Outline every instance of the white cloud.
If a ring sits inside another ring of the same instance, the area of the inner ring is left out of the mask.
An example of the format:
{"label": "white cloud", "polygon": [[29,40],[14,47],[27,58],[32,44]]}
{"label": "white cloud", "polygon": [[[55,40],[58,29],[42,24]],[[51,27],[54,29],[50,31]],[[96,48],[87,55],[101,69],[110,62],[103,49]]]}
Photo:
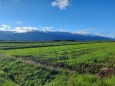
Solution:
{"label": "white cloud", "polygon": [[17,24],[22,24],[22,21],[18,20],[14,22]]}
{"label": "white cloud", "polygon": [[3,24],[2,26],[1,24],[0,30],[3,31],[10,31],[11,27],[12,26],[8,25]]}
{"label": "white cloud", "polygon": [[85,30],[80,30],[74,33],[80,34],[84,34],[83,35],[91,33],[89,31]]}
{"label": "white cloud", "polygon": [[41,27],[47,29],[52,29],[54,27],[48,26],[50,27],[46,26],[45,27]]}
{"label": "white cloud", "polygon": [[52,7],[59,7],[61,10],[66,9],[67,6],[69,6],[69,0],[57,0],[51,3],[52,5]]}
{"label": "white cloud", "polygon": [[94,33],[90,31],[95,30],[97,29],[86,29],[84,30],[80,30],[73,33],[74,34],[89,35],[96,36],[106,37],[115,38],[115,35],[112,33],[107,32],[99,33],[94,32]]}
{"label": "white cloud", "polygon": [[44,26],[46,27],[41,27],[42,31],[46,32],[51,31],[53,31],[53,27],[49,26]]}
{"label": "white cloud", "polygon": [[104,37],[108,37],[115,38],[115,35],[111,33],[94,33],[93,35]]}
{"label": "white cloud", "polygon": [[[6,25],[4,24],[0,26],[0,31],[12,31],[16,33],[23,33],[35,31],[39,31],[50,32],[48,31],[52,32],[56,31],[63,32],[71,32],[64,29],[59,29],[57,30],[53,28],[55,27],[47,27],[49,26],[44,27],[40,27],[39,29],[35,27],[28,26],[22,27],[16,27],[12,28],[10,25]],[[72,32],[71,33],[75,34],[88,35],[96,36],[107,37],[115,38],[115,32],[111,33],[108,32],[104,33],[93,33],[90,31],[95,30],[97,29],[83,29],[85,30],[80,30]]]}
{"label": "white cloud", "polygon": [[76,31],[75,33],[85,35],[92,33],[89,31],[95,30],[97,29],[92,28],[94,29],[88,29]]}
{"label": "white cloud", "polygon": [[40,29],[45,32],[56,32],[54,31],[58,32],[56,31],[63,32],[70,32],[62,28],[61,29],[57,29],[53,27],[49,26],[45,26],[47,27],[41,27]]}
{"label": "white cloud", "polygon": [[26,27],[16,27],[15,30],[16,33],[23,33],[30,32],[38,30],[39,29],[35,27],[31,27],[30,26]]}
{"label": "white cloud", "polygon": [[38,28],[29,26],[25,27],[14,27],[14,30],[10,25],[6,25],[4,24],[0,26],[0,31],[13,31],[17,33],[23,33],[30,32],[38,30]]}

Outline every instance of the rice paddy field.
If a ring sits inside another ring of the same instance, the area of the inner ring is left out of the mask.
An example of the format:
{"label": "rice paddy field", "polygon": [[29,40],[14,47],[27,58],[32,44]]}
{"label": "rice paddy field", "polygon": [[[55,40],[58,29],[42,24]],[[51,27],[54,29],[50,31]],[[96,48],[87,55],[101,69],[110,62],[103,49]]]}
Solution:
{"label": "rice paddy field", "polygon": [[8,41],[10,42],[0,42],[0,86],[115,86],[115,42],[74,42],[70,41],[52,42],[14,42]]}

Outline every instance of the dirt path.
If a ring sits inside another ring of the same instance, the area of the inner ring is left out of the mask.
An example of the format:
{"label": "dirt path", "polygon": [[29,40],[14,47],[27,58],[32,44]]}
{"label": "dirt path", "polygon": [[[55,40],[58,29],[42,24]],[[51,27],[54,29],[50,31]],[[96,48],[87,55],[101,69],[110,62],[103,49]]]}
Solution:
{"label": "dirt path", "polygon": [[18,58],[17,60],[20,60],[24,63],[31,64],[35,66],[39,66],[42,67],[53,70],[62,72],[73,73],[77,73],[77,71],[71,70],[66,68],[62,68],[50,65],[39,63],[41,62],[37,62],[30,60],[26,60]]}

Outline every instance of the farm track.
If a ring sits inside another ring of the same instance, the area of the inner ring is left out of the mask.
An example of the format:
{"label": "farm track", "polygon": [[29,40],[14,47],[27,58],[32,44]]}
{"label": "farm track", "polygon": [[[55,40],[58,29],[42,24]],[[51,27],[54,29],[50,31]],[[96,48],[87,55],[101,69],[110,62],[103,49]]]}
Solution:
{"label": "farm track", "polygon": [[[26,60],[22,59],[22,62],[36,66],[38,66],[52,70],[58,71],[61,72],[73,73],[77,73],[77,71],[72,70],[65,68],[58,67],[50,65],[45,64],[38,62],[30,60]],[[17,60],[18,60],[18,59],[17,58]]]}

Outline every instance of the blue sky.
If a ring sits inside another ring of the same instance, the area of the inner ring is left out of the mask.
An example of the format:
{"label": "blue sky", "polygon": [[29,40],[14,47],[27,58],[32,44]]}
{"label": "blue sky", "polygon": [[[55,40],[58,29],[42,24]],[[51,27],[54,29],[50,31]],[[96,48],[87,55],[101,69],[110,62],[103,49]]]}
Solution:
{"label": "blue sky", "polygon": [[83,34],[90,34],[88,33],[100,35],[115,36],[115,0],[0,0],[0,29],[3,30],[12,30],[16,29],[19,30],[23,29],[29,30],[27,29],[36,30],[34,29],[42,30],[61,31],[66,31]]}

